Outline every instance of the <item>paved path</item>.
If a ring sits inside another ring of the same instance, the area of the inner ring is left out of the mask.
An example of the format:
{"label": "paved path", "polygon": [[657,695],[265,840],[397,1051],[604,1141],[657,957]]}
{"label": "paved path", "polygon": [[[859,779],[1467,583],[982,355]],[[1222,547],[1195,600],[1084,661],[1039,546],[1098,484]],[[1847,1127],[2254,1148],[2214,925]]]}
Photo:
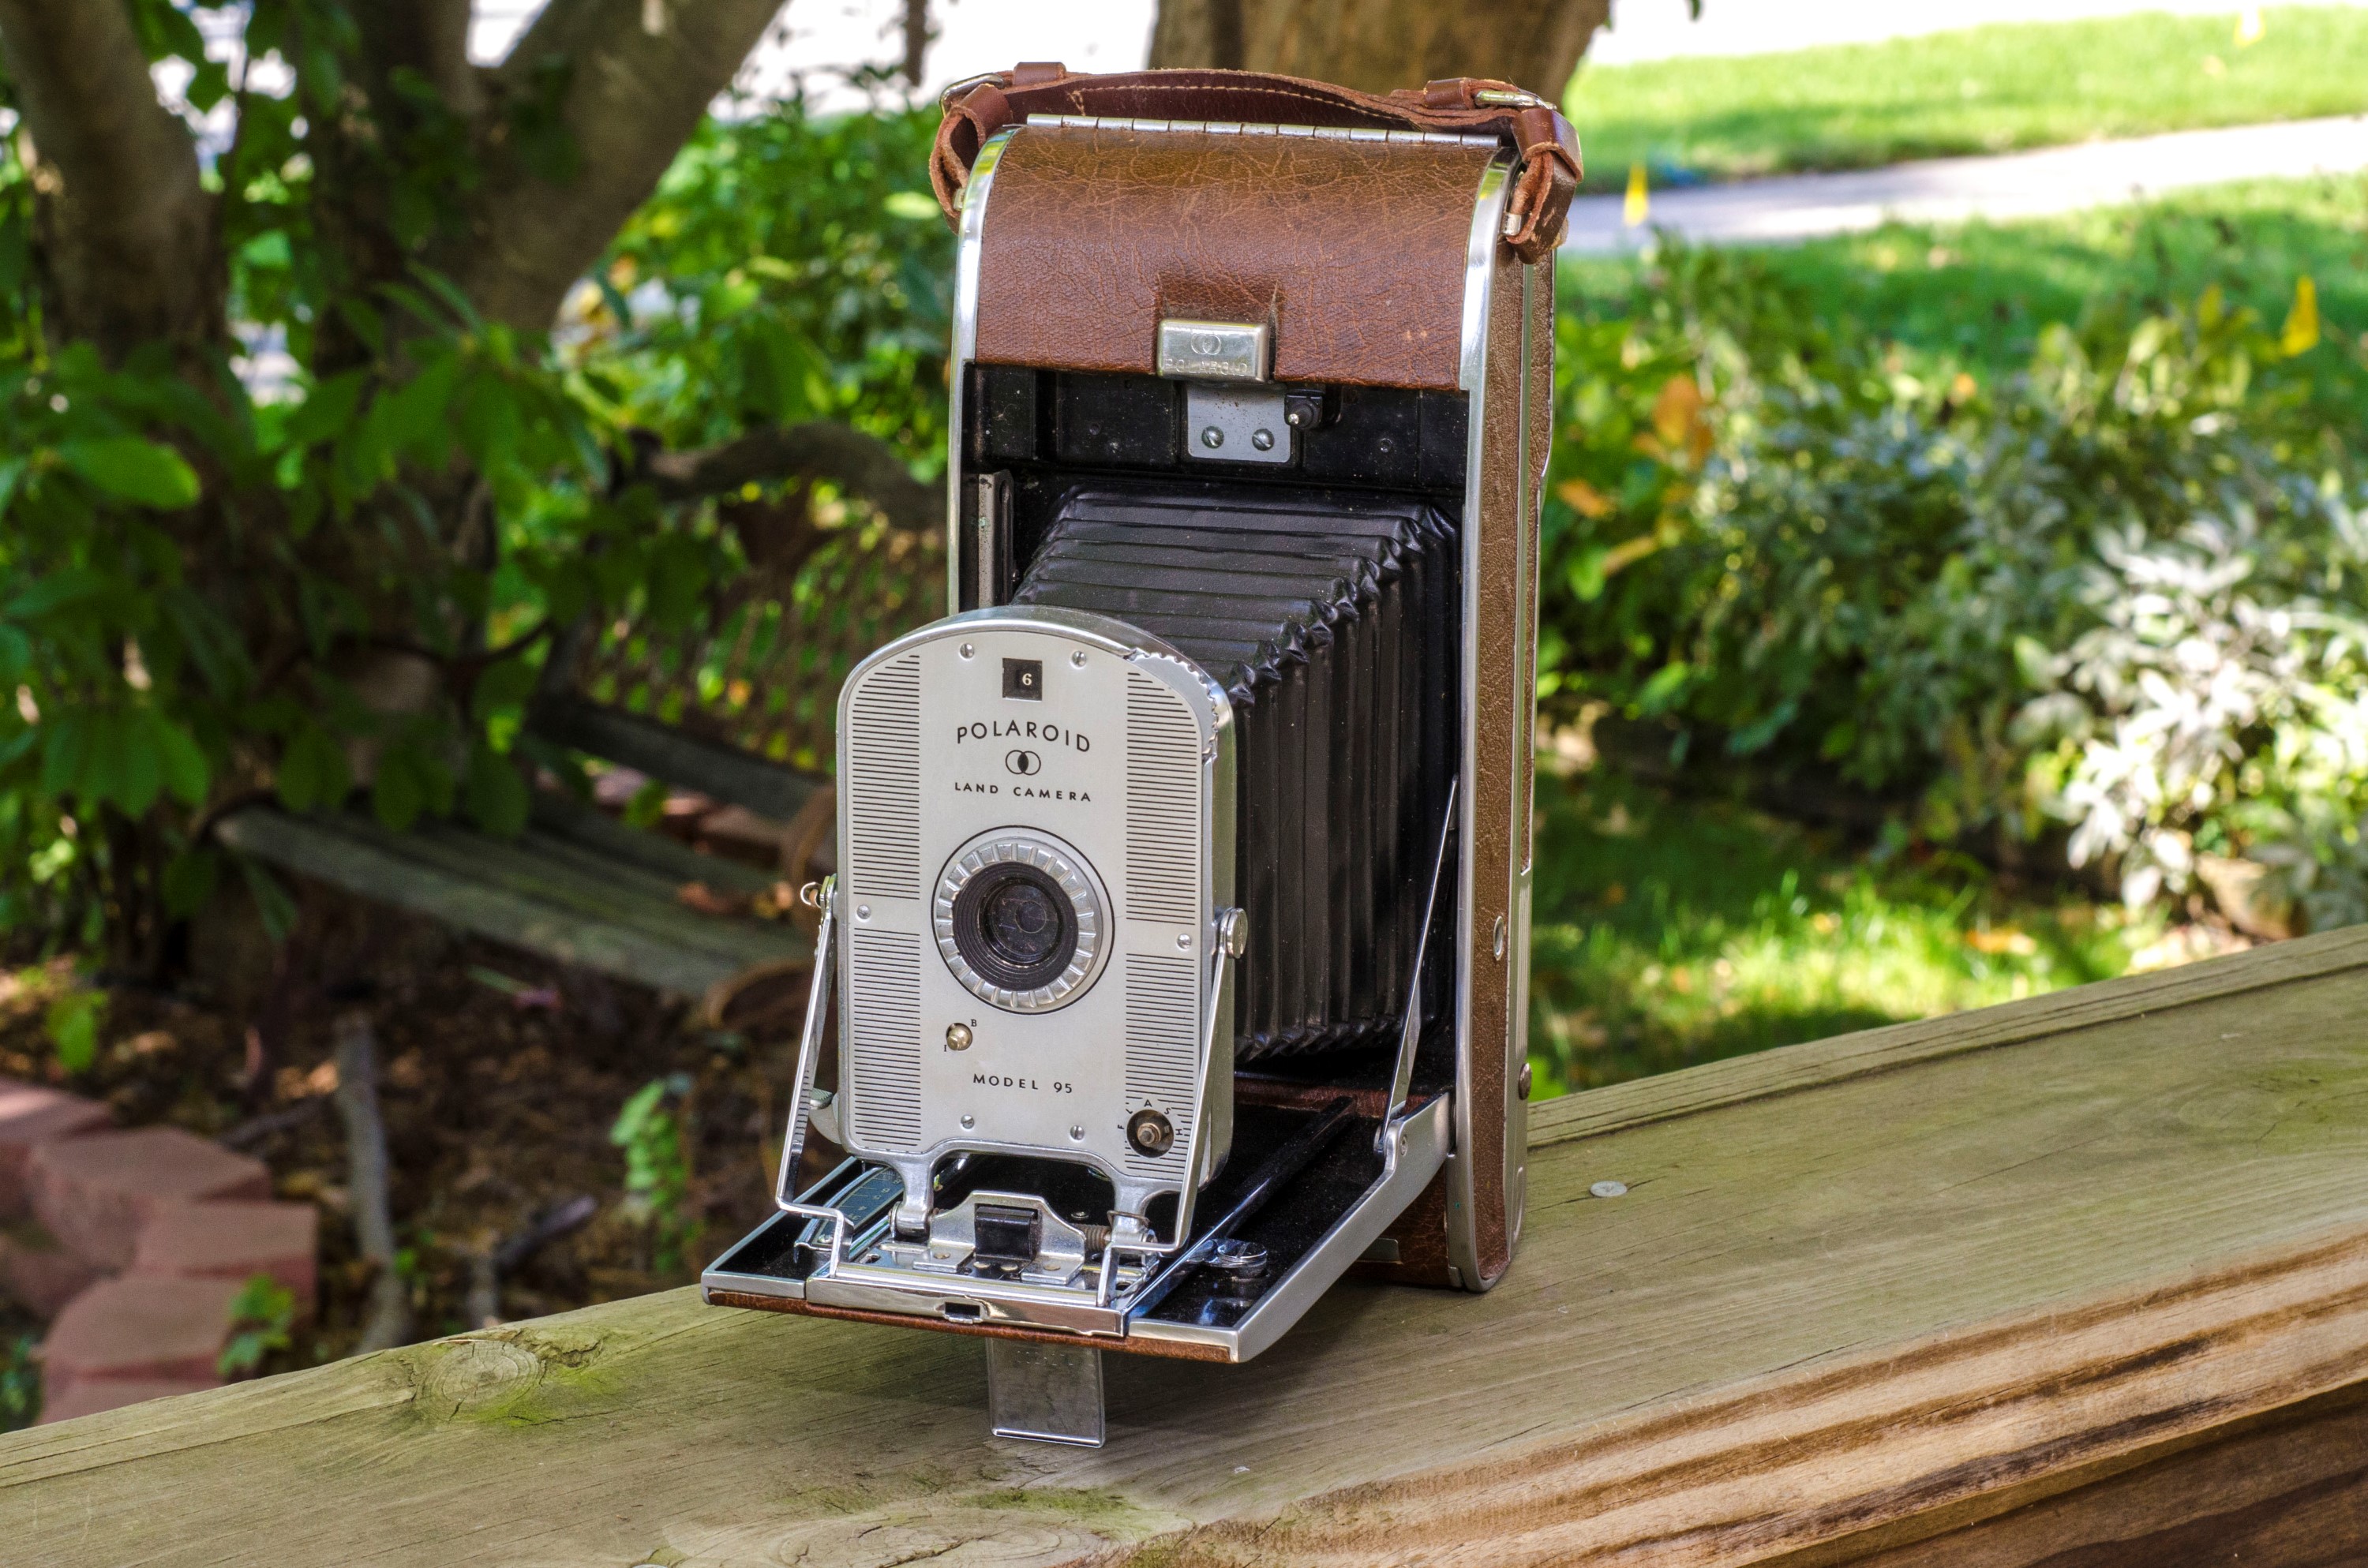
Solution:
{"label": "paved path", "polygon": [[1788,176],[1652,192],[1646,226],[1626,227],[1621,194],[1583,197],[1574,203],[1566,249],[1606,253],[1643,244],[1657,227],[1708,244],[1767,244],[1870,230],[1887,221],[1937,222],[2032,217],[2156,196],[2180,188],[2246,178],[2348,173],[2368,168],[2368,115],[2172,133],[2003,155],[1921,161],[1856,172]]}

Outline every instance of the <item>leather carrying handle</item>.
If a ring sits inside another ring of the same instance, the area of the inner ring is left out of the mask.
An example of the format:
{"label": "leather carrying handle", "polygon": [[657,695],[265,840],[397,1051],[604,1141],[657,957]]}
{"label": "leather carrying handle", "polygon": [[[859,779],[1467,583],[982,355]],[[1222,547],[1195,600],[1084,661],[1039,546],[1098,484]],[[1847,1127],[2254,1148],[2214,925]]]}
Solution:
{"label": "leather carrying handle", "polygon": [[1569,205],[1583,174],[1578,143],[1571,125],[1544,100],[1508,83],[1461,77],[1377,96],[1299,78],[1235,71],[1186,69],[1100,74],[1072,73],[1058,63],[1021,63],[1011,70],[948,88],[930,168],[933,187],[951,224],[957,222],[972,164],[984,142],[996,131],[1037,113],[1430,131],[1499,136],[1520,156],[1509,201],[1508,242],[1523,261],[1550,257],[1562,239]]}

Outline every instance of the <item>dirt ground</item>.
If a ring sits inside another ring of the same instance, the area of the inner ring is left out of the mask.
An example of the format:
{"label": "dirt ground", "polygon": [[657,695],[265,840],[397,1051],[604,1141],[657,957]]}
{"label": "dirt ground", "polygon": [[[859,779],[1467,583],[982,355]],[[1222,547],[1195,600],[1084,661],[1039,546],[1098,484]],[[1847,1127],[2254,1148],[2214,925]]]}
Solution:
{"label": "dirt ground", "polygon": [[[356,1252],[344,1127],[334,1103],[333,1021],[358,1008],[375,1029],[401,1272],[409,1283],[416,1338],[473,1329],[467,1301],[478,1259],[569,1199],[594,1199],[590,1220],[546,1245],[499,1282],[499,1318],[534,1316],[680,1284],[769,1210],[770,1163],[791,1023],[746,1033],[704,1028],[686,1003],[308,889],[297,941],[277,951],[234,919],[193,942],[184,978],[165,989],[108,986],[95,1062],[81,1074],[64,1073],[46,1022],[59,997],[88,985],[69,959],[0,968],[0,1075],[57,1085],[109,1103],[119,1126],[170,1124],[229,1142],[268,1163],[279,1198],[317,1204],[321,1218],[321,1314],[266,1371],[336,1359],[355,1346],[374,1269]],[[679,1264],[661,1268],[662,1231],[626,1199],[626,1155],[609,1137],[626,1099],[659,1078],[682,1129],[689,1176]],[[24,1338],[26,1324],[0,1321],[0,1341]]]}

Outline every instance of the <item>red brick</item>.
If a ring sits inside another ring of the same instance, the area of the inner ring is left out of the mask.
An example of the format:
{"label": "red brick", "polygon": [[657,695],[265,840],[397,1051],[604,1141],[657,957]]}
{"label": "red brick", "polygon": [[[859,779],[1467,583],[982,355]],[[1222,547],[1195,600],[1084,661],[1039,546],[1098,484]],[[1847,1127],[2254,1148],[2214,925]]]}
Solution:
{"label": "red brick", "polygon": [[203,1391],[221,1386],[219,1381],[99,1379],[80,1381],[52,1391],[45,1382],[40,1424],[45,1425],[120,1408],[154,1399]]}
{"label": "red brick", "polygon": [[218,1359],[232,1333],[231,1307],[241,1288],[234,1281],[157,1277],[129,1277],[99,1282],[71,1301],[54,1321],[43,1343],[44,1385],[65,1390],[94,1381],[166,1381],[201,1382],[219,1381]]}
{"label": "red brick", "polygon": [[316,1299],[317,1211],[310,1203],[214,1201],[172,1205],[160,1209],[142,1229],[131,1271],[135,1274],[223,1278],[243,1282],[257,1274],[268,1274],[295,1295],[300,1320],[310,1319]]}
{"label": "red brick", "polygon": [[27,1168],[32,1150],[40,1143],[85,1133],[104,1126],[109,1119],[105,1106],[60,1091],[0,1077],[0,1222],[19,1218],[28,1211]]}
{"label": "red brick", "polygon": [[42,1319],[52,1317],[72,1299],[101,1278],[101,1271],[62,1246],[34,1221],[19,1221],[0,1228],[0,1291]]}
{"label": "red brick", "polygon": [[97,1267],[114,1271],[131,1265],[142,1226],[165,1206],[196,1200],[270,1198],[270,1178],[266,1165],[176,1128],[152,1127],[122,1131],[97,1132],[37,1146],[30,1162],[28,1182],[34,1216],[68,1248]]}

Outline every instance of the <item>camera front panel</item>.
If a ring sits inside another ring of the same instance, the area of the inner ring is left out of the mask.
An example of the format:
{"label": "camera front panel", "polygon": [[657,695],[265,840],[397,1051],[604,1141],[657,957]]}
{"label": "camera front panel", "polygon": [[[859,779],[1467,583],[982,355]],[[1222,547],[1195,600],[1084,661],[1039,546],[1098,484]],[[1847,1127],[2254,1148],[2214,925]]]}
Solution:
{"label": "camera front panel", "polygon": [[957,1150],[1004,1152],[1089,1165],[1113,1180],[1123,1210],[1183,1187],[1197,1132],[1202,1170],[1222,1155],[1223,1108],[1204,1107],[1212,908],[1231,895],[1217,838],[1229,831],[1229,716],[1224,698],[1197,668],[1119,623],[1087,616],[1004,610],[958,617],[916,632],[871,657],[849,676],[840,710],[844,1128],[849,1153],[899,1166],[916,1216],[938,1160]]}

